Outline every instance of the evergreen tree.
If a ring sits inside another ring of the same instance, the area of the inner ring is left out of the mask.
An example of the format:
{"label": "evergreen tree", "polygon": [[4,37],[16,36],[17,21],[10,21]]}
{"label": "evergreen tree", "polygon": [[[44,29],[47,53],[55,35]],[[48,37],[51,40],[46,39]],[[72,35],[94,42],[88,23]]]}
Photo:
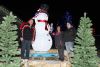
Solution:
{"label": "evergreen tree", "polygon": [[16,20],[16,16],[14,16],[10,11],[10,14],[5,17],[3,17],[4,21],[0,22],[0,67],[21,67],[19,66],[20,64],[20,58],[15,55],[18,55],[19,53],[18,48],[18,44],[17,37],[18,39],[17,30],[18,29],[16,23],[15,25]]}
{"label": "evergreen tree", "polygon": [[92,34],[92,27],[91,29],[92,24],[90,18],[88,17],[86,17],[86,13],[84,13],[84,17],[81,17],[80,22],[78,29],[77,34],[75,41],[76,44],[74,48],[74,52],[75,54],[74,55],[72,67],[98,67],[98,57],[96,55],[97,53],[95,45],[95,40]]}

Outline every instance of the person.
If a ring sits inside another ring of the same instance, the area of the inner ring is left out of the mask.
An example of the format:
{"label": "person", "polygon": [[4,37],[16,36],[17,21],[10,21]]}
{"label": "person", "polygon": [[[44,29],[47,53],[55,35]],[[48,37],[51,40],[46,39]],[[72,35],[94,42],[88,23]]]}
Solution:
{"label": "person", "polygon": [[21,45],[21,55],[22,63],[25,59],[26,61],[29,60],[30,47],[32,43],[32,40],[34,40],[33,32],[34,34],[33,30],[34,31],[33,21],[31,20],[30,20],[27,22],[22,23],[22,25],[20,25],[21,35],[20,39],[22,44]]}
{"label": "person", "polygon": [[55,43],[57,50],[58,48],[59,60],[64,61],[64,47],[62,39],[62,33],[60,25],[57,25],[56,32],[51,35],[55,35],[54,36]]}
{"label": "person", "polygon": [[63,36],[63,40],[65,44],[66,50],[69,56],[69,57],[73,57],[74,54],[73,53],[74,41],[76,33],[75,29],[71,23],[67,22],[66,25],[66,31],[64,31]]}

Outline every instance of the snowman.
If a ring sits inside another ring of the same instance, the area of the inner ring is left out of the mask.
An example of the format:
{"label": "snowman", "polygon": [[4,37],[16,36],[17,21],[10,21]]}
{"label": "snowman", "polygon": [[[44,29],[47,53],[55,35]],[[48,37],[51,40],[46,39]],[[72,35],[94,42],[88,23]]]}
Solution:
{"label": "snowman", "polygon": [[36,33],[34,42],[32,43],[32,47],[34,51],[37,51],[42,52],[50,50],[52,46],[52,39],[49,33],[50,31],[50,26],[48,22],[48,16],[47,11],[48,9],[46,4],[42,4],[40,8],[38,9],[36,14],[33,18],[35,21],[35,27]]}

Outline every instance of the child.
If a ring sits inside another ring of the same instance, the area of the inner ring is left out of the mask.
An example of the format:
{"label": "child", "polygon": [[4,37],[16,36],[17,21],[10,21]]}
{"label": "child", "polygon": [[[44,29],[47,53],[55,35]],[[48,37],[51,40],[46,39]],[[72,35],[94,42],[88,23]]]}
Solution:
{"label": "child", "polygon": [[57,50],[58,48],[59,60],[64,61],[64,47],[62,39],[62,36],[61,27],[58,25],[55,33],[53,33],[55,39],[55,43]]}

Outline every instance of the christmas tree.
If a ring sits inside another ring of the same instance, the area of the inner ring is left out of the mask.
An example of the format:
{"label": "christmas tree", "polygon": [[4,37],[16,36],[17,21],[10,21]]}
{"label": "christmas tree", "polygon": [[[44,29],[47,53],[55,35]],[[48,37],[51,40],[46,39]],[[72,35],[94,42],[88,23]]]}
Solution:
{"label": "christmas tree", "polygon": [[92,27],[91,29],[92,24],[90,18],[88,17],[86,17],[86,13],[84,13],[84,17],[81,17],[80,22],[77,33],[77,38],[76,36],[75,42],[76,44],[74,48],[74,52],[75,54],[74,55],[72,67],[98,67],[98,57],[96,55],[97,53],[95,45],[95,40],[92,34]]}
{"label": "christmas tree", "polygon": [[19,54],[18,48],[18,44],[17,37],[18,39],[17,30],[18,29],[16,23],[15,25],[16,20],[16,16],[14,16],[10,11],[10,14],[4,17],[3,16],[4,21],[0,22],[0,67],[20,67],[20,58],[16,56]]}

